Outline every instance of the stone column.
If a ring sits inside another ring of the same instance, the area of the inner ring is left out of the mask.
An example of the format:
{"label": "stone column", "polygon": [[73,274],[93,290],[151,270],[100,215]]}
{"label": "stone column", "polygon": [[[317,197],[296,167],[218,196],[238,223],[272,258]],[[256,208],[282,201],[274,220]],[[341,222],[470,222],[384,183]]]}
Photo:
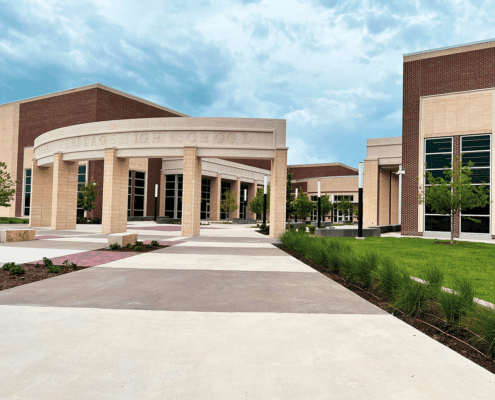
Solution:
{"label": "stone column", "polygon": [[365,160],[364,165],[363,199],[363,228],[366,228],[378,225],[378,209],[379,187],[379,173],[378,160]]}
{"label": "stone column", "polygon": [[275,150],[275,157],[272,162],[270,181],[270,237],[274,238],[278,238],[285,232],[286,222],[286,200],[287,178],[287,149],[281,149],[279,150]]}
{"label": "stone column", "polygon": [[51,230],[71,230],[76,229],[77,211],[77,197],[78,175],[78,163],[71,161],[63,161],[63,153],[58,153],[54,154],[53,173],[52,205],[51,220]]}
{"label": "stone column", "polygon": [[31,204],[30,227],[47,227],[51,225],[53,178],[53,165],[37,167],[37,160],[33,160],[31,184]]}
{"label": "stone column", "polygon": [[115,148],[105,149],[104,168],[103,193],[102,222],[102,233],[122,233],[127,231],[127,206],[128,186],[129,164],[129,159],[121,158],[117,158]]}
{"label": "stone column", "polygon": [[248,195],[247,214],[247,218],[250,219],[256,219],[256,214],[249,210],[249,204],[256,195],[257,191],[257,182],[255,179],[254,183],[248,185]]}
{"label": "stone column", "polygon": [[220,221],[220,215],[221,193],[221,174],[217,174],[217,178],[211,178],[210,183],[210,221]]}
{"label": "stone column", "polygon": [[232,213],[231,212],[230,220],[232,220],[235,218],[240,218],[241,196],[241,179],[238,177],[233,190],[234,191],[236,192],[236,203],[238,207],[237,210]]}
{"label": "stone column", "polygon": [[164,171],[160,171],[160,184],[159,189],[160,187],[159,196],[159,208],[157,214],[159,216],[164,216],[165,206],[165,191],[166,181]]}
{"label": "stone column", "polygon": [[182,225],[181,236],[199,236],[200,234],[201,191],[201,159],[196,155],[197,151],[196,147],[184,147],[183,178],[182,220]]}

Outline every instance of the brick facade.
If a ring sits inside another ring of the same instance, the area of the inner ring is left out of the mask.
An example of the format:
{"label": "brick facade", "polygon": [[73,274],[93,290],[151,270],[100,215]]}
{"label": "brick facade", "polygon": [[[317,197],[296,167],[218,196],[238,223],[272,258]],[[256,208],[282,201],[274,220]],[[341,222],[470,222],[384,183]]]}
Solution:
{"label": "brick facade", "polygon": [[[479,49],[475,47],[470,51],[465,49],[452,51],[448,54],[437,55],[434,53],[411,57],[405,57],[403,68],[403,120],[402,143],[402,164],[406,172],[403,178],[402,205],[402,235],[422,235],[418,231],[418,174],[420,106],[420,96],[426,96],[490,88],[495,87],[495,47]],[[455,231],[458,236],[459,229],[458,224]]]}
{"label": "brick facade", "polygon": [[[104,89],[100,87],[93,87],[88,89],[51,96],[32,101],[26,100],[20,104],[19,119],[19,131],[17,169],[18,183],[16,189],[17,193],[22,193],[23,159],[23,148],[35,145],[33,140],[42,134],[55,129],[78,124],[111,120],[142,118],[171,117],[179,116],[158,107]],[[102,189],[103,182],[103,161],[90,161],[88,177],[93,177]],[[90,214],[90,218],[102,216],[102,192],[101,188],[95,209]],[[22,196],[17,196],[15,205],[17,217],[22,215]],[[153,171],[153,182],[155,182],[155,175]]]}

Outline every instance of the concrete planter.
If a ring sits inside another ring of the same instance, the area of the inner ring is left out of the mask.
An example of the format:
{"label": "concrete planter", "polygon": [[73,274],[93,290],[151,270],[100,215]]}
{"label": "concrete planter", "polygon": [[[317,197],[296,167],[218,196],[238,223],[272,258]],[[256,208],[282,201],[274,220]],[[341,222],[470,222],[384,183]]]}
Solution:
{"label": "concrete planter", "polygon": [[248,219],[234,218],[233,220],[233,224],[245,224],[256,225],[257,223],[257,221],[253,219]]}
{"label": "concrete planter", "polygon": [[[323,228],[321,229],[316,229],[316,236],[327,237],[358,237],[358,229],[354,228],[346,229],[327,229]],[[376,228],[363,228],[363,237],[380,237],[381,233],[380,229]]]}
{"label": "concrete planter", "polygon": [[157,219],[156,223],[159,224],[174,224],[181,223],[182,220],[181,219],[177,219],[165,217],[157,217]]}
{"label": "concrete planter", "polygon": [[380,229],[381,233],[394,232],[400,232],[401,230],[401,225],[384,225],[380,226],[372,227]]}

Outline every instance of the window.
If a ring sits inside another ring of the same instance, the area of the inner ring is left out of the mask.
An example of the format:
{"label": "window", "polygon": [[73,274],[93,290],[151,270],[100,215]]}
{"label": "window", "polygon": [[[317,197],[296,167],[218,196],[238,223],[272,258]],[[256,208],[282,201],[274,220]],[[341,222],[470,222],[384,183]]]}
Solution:
{"label": "window", "polygon": [[203,220],[209,220],[210,214],[210,179],[202,179],[201,190],[201,217],[199,217]]}
{"label": "window", "polygon": [[[225,192],[231,190],[231,182],[223,181],[221,183],[221,199],[222,201],[226,199]],[[221,209],[220,215],[220,219],[228,219],[229,216]]]}
{"label": "window", "polygon": [[353,218],[352,212],[348,213],[346,217],[343,212],[337,209],[336,204],[343,200],[349,200],[350,202],[354,202],[354,196],[352,195],[335,195],[333,205],[334,203],[333,216],[333,221],[334,223],[341,222],[352,222]]}
{"label": "window", "polygon": [[166,175],[165,182],[165,206],[164,215],[169,218],[180,219],[182,214],[182,199],[183,177],[182,175]]}
{"label": "window", "polygon": [[128,205],[127,216],[130,217],[131,215],[132,194],[132,183],[133,171],[131,170],[129,170],[128,189]]}
{"label": "window", "polygon": [[24,215],[29,217],[30,213],[31,193],[31,176],[32,170],[30,169],[25,169],[24,191]]}
{"label": "window", "polygon": [[[247,217],[247,211],[249,206],[248,201],[249,199],[247,198],[248,194],[248,185],[246,184],[241,184],[240,203],[239,207],[240,207],[239,215],[241,219],[246,219]],[[244,201],[244,193],[246,190],[246,201]]]}
{"label": "window", "polygon": [[[471,181],[473,186],[479,186],[484,182],[490,192],[491,156],[491,135],[484,135],[471,135],[461,137],[461,147],[462,161],[463,165],[468,165],[470,160],[474,163],[472,170],[473,172]],[[461,212],[461,221],[460,232],[465,233],[490,233],[490,205],[487,206],[463,210]],[[480,221],[481,222],[474,222],[465,218],[467,216]]]}
{"label": "window", "polygon": [[[79,165],[78,170],[78,198],[82,197],[81,194],[81,187],[85,184],[86,180],[86,165]],[[84,211],[81,207],[77,206],[77,217],[84,217]]]}
{"label": "window", "polygon": [[134,171],[134,216],[144,216],[144,211],[145,207],[144,203],[145,195],[145,172]]}
{"label": "window", "polygon": [[[425,139],[425,153],[426,171],[431,172],[434,177],[441,177],[445,179],[445,171],[451,168],[452,162],[452,137],[444,138]],[[451,226],[450,216],[435,214],[431,208],[424,206],[425,214],[424,220],[425,231],[450,232]],[[427,180],[425,183],[425,188],[431,186],[431,185]]]}

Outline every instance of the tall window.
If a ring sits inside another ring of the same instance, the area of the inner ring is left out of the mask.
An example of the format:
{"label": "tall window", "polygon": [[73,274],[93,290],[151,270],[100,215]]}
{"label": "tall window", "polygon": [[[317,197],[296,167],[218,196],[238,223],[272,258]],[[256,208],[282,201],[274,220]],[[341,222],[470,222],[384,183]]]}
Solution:
{"label": "tall window", "polygon": [[24,215],[29,217],[30,213],[31,191],[31,176],[32,170],[30,169],[25,169],[24,196]]}
{"label": "tall window", "polygon": [[[445,179],[445,171],[450,169],[453,161],[452,142],[452,137],[444,138],[425,139],[425,161],[427,166],[426,171],[430,171],[434,178],[441,177]],[[432,209],[425,205],[425,215],[424,219],[425,223],[425,231],[451,232],[451,217],[434,213]],[[425,188],[432,185],[426,180],[425,183]]]}
{"label": "tall window", "polygon": [[[231,182],[226,181],[222,181],[221,184],[221,198],[222,202],[226,198],[225,193],[230,190],[231,190]],[[221,209],[220,218],[221,219],[228,219],[229,217],[229,215],[222,210]]]}
{"label": "tall window", "polygon": [[310,218],[311,221],[317,221],[318,217],[318,212],[317,208],[318,196],[311,196],[310,198],[315,204],[315,208],[311,211]]}
{"label": "tall window", "polygon": [[[462,161],[463,165],[468,165],[469,160],[474,163],[472,169],[472,186],[479,186],[484,182],[490,191],[491,153],[491,135],[473,135],[461,137],[461,147]],[[489,204],[484,207],[470,209],[461,211],[461,233],[490,233],[490,206]],[[473,222],[465,218],[466,215],[480,221],[480,223]]]}
{"label": "tall window", "polygon": [[[81,186],[85,184],[86,180],[86,165],[79,165],[78,170],[78,198],[82,197],[81,194]],[[84,210],[80,207],[78,205],[77,210],[77,217],[84,217]]]}
{"label": "tall window", "polygon": [[165,190],[165,206],[164,215],[169,218],[180,219],[182,215],[182,199],[183,179],[183,175],[166,175]]}
{"label": "tall window", "polygon": [[132,185],[133,171],[131,170],[129,170],[128,189],[128,207],[127,216],[130,217],[131,215],[132,196]]}
{"label": "tall window", "polygon": [[134,171],[134,216],[144,216],[145,182],[145,172]]}
{"label": "tall window", "polygon": [[242,184],[241,182],[240,204],[240,210],[239,214],[241,219],[243,219],[247,218],[248,202],[248,200],[244,201],[244,193],[246,189],[246,195],[248,192],[248,185],[246,184]]}
{"label": "tall window", "polygon": [[338,222],[351,222],[353,217],[352,214],[352,210],[345,216],[343,212],[337,209],[336,204],[337,206],[337,203],[343,200],[349,200],[350,202],[354,202],[354,196],[352,195],[336,195],[335,194],[334,199],[333,221],[333,222],[337,223]]}
{"label": "tall window", "polygon": [[208,220],[209,219],[210,211],[210,179],[204,179],[203,177],[202,181],[201,192],[201,216],[200,218],[204,220]]}

